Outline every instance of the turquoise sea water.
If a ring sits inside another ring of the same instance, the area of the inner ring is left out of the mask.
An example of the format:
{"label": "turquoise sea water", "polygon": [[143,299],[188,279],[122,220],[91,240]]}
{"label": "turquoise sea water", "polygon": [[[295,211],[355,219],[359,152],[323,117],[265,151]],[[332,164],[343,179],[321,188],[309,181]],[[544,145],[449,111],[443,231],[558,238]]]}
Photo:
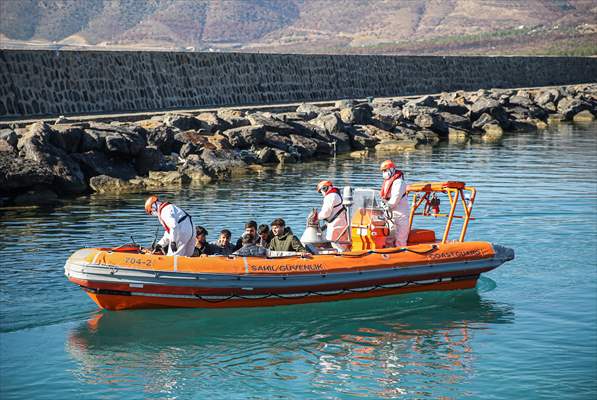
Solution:
{"label": "turquoise sea water", "polygon": [[[318,399],[373,398],[510,399],[518,398],[595,399],[597,395],[597,125],[584,126],[564,125],[540,132],[510,135],[500,144],[450,145],[393,157],[403,167],[409,180],[465,180],[479,190],[468,238],[486,240],[515,248],[516,259],[483,276],[475,290],[405,295],[365,300],[271,308],[217,310],[162,310],[101,312],[80,288],[66,281],[62,268],[69,254],[80,247],[122,244],[133,235],[138,242],[151,243],[158,221],[143,214],[143,195],[82,197],[48,210],[0,211],[0,399],[71,399],[261,399],[265,398]],[[169,199],[192,213],[195,221],[207,227],[213,240],[220,228],[229,227],[237,238],[248,216],[264,223],[282,215],[297,233],[302,231],[306,214],[322,200],[313,188],[321,178],[332,178],[338,185],[379,186],[381,179],[376,167],[386,154],[363,159],[342,158],[263,172],[245,179],[205,188],[168,193]]]}

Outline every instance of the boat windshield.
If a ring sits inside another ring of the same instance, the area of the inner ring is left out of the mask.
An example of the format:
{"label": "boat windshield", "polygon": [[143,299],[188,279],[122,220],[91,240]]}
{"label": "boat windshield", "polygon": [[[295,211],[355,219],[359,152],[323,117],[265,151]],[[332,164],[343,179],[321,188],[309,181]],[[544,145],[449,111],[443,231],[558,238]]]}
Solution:
{"label": "boat windshield", "polygon": [[351,207],[350,214],[353,215],[360,209],[364,210],[367,209],[375,209],[380,208],[377,196],[376,197],[377,192],[373,189],[355,188],[353,190],[353,201]]}

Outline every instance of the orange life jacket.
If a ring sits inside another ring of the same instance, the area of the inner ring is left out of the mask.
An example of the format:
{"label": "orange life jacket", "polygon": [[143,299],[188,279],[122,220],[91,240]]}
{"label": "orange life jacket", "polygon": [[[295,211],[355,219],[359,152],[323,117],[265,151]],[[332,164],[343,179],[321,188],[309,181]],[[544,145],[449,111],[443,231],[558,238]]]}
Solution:
{"label": "orange life jacket", "polygon": [[389,178],[384,180],[380,193],[380,198],[381,196],[382,200],[388,201],[390,199],[391,195],[391,189],[394,182],[394,181],[403,177],[403,175],[402,171],[397,170],[394,175],[393,175]]}

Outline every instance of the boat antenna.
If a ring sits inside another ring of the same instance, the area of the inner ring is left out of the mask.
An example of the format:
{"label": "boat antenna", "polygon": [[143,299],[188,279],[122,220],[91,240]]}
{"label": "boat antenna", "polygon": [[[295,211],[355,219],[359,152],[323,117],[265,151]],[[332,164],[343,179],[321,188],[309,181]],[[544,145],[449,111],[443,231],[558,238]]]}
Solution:
{"label": "boat antenna", "polygon": [[130,237],[132,241],[133,244],[136,245],[137,245],[137,244],[134,239],[132,235]]}

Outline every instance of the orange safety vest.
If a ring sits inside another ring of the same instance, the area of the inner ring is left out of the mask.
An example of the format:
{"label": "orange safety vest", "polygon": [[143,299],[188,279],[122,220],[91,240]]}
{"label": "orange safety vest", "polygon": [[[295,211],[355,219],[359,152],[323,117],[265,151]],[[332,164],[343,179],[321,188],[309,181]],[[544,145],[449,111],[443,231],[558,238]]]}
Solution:
{"label": "orange safety vest", "polygon": [[390,199],[391,195],[391,189],[394,182],[394,181],[403,177],[403,175],[402,171],[397,170],[395,174],[388,179],[384,180],[380,193],[380,197],[384,200],[387,201]]}

